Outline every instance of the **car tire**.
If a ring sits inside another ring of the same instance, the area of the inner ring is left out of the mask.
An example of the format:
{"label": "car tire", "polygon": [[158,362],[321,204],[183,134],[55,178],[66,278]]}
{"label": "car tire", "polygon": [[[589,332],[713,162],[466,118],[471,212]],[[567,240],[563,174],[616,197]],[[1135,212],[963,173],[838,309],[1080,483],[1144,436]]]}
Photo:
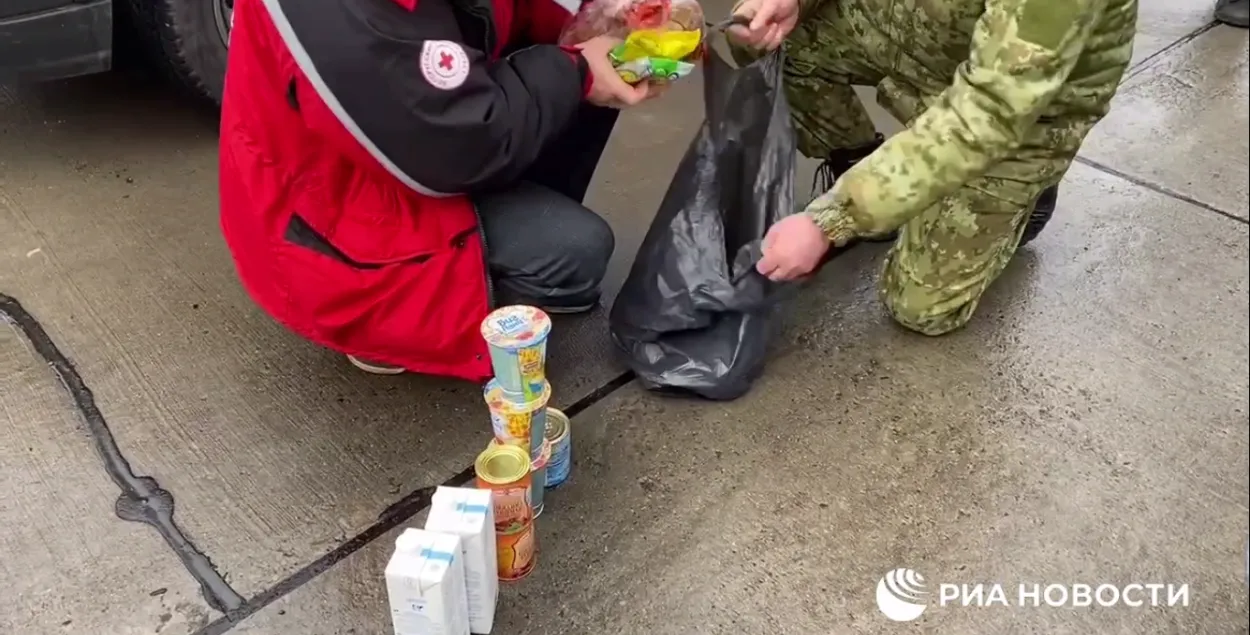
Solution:
{"label": "car tire", "polygon": [[194,96],[220,106],[226,68],[227,48],[222,29],[228,29],[229,15],[225,16],[224,26],[220,27],[222,5],[221,0],[126,0],[120,3],[135,34],[144,56],[163,76]]}

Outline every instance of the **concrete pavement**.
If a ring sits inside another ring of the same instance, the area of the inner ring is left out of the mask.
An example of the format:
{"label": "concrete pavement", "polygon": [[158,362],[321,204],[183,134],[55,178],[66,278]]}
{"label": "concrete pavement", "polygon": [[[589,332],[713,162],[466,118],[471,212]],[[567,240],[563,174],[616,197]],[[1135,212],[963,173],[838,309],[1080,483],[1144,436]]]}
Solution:
{"label": "concrete pavement", "polygon": [[[620,379],[600,315],[558,321],[551,362],[558,403],[573,412],[577,459],[573,481],[552,495],[540,525],[541,563],[530,580],[504,589],[496,633],[972,633],[1247,633],[1245,548],[1250,487],[1248,396],[1247,32],[1208,25],[1209,6],[1146,0],[1134,68],[1111,115],[1096,131],[1063,186],[1058,217],[998,283],[971,327],[946,338],[926,339],[903,333],[885,318],[872,292],[880,250],[862,249],[828,269],[800,302],[765,376],[748,397],[725,405],[653,397]],[[114,75],[0,94],[0,292],[22,302],[3,308],[14,328],[0,328],[0,599],[0,633],[334,635],[385,633],[390,628],[381,573],[397,530],[420,521],[428,488],[461,475],[489,436],[484,406],[473,386],[421,377],[373,378],[286,333],[255,309],[236,283],[215,219],[215,133],[209,120],[147,82]],[[700,114],[693,81],[623,120],[590,197],[619,233],[611,286],[618,286]],[[916,569],[930,585],[1000,583],[1015,593],[1019,584],[1189,583],[1189,605],[1156,608],[930,607],[915,624],[889,623],[873,601],[877,580],[896,566]],[[174,524],[126,522],[115,513],[121,492],[123,517],[174,502]],[[110,473],[100,451],[113,442],[130,466]],[[77,376],[94,394],[70,391]]]}

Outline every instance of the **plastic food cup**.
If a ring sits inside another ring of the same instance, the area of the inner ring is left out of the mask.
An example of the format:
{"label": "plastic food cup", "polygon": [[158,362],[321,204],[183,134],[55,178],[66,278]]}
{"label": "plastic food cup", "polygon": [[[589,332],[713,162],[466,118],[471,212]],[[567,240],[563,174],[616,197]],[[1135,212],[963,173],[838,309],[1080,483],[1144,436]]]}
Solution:
{"label": "plastic food cup", "polygon": [[501,307],[489,314],[481,324],[481,334],[487,343],[496,380],[501,388],[521,401],[531,401],[537,399],[546,384],[545,372],[546,344],[551,328],[551,320],[545,312],[535,307],[522,305]]}
{"label": "plastic food cup", "polygon": [[503,389],[497,380],[490,380],[484,390],[484,397],[489,409],[495,438],[502,444],[524,447],[533,457],[538,455],[545,440],[546,406],[551,394],[550,385],[544,380],[540,393],[534,400],[520,401]]}

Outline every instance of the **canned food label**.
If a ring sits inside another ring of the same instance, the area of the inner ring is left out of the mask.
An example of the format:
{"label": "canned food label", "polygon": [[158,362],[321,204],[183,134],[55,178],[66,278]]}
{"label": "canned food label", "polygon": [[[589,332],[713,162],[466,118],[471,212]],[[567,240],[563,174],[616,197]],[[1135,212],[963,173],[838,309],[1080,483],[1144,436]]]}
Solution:
{"label": "canned food label", "polygon": [[528,380],[538,380],[541,384],[541,381],[544,377],[544,359],[543,361],[544,346],[533,346],[531,347],[523,348],[517,351],[518,364],[523,377]]}
{"label": "canned food label", "polygon": [[528,486],[514,487],[492,488],[492,495],[493,508],[497,533],[507,533],[517,531],[532,521],[531,493]]}
{"label": "canned food label", "polygon": [[497,535],[496,544],[498,577],[503,580],[517,580],[523,578],[531,572],[535,564],[536,542],[533,524],[531,523],[512,533]]}

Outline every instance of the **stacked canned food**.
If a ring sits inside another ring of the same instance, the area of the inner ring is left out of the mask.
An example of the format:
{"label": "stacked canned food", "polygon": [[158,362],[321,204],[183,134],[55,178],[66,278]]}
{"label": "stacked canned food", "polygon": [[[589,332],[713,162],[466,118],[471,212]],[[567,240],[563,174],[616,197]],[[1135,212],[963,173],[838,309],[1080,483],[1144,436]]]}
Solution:
{"label": "stacked canned food", "polygon": [[[543,512],[543,492],[549,486],[554,487],[567,479],[570,448],[568,418],[558,411],[548,407],[552,391],[545,374],[546,345],[552,322],[546,313],[535,307],[518,305],[504,307],[492,312],[482,323],[481,332],[488,345],[495,377],[484,387],[484,397],[490,412],[494,434],[491,444],[478,458],[476,466],[479,487],[497,490],[515,488],[525,482],[527,514],[516,513],[516,498],[497,496],[495,517],[499,550],[499,574],[501,579],[514,580],[525,576],[533,568],[535,549],[517,545],[535,545],[533,520]],[[505,559],[505,549],[511,556]]]}

